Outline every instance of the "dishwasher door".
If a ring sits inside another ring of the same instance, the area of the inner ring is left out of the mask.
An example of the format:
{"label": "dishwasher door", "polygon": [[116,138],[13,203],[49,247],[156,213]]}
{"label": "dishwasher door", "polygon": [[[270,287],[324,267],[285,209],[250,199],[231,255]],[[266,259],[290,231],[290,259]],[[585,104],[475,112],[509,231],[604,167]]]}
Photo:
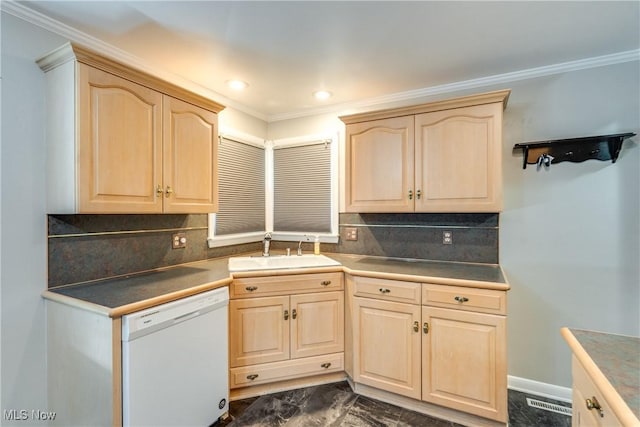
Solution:
{"label": "dishwasher door", "polygon": [[124,316],[122,322],[123,426],[209,426],[228,410],[228,288],[224,287]]}

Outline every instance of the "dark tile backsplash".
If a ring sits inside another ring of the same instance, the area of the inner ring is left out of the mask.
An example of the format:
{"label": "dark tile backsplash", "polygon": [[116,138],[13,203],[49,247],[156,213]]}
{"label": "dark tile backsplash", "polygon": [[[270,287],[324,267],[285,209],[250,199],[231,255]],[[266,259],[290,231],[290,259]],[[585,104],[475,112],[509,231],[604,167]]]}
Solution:
{"label": "dark tile backsplash", "polygon": [[[261,250],[261,242],[209,249],[207,243],[207,214],[164,214],[160,215],[48,215],[48,286],[52,287],[135,273],[172,265]],[[340,214],[340,240],[338,244],[321,244],[321,251],[392,257],[482,263],[498,263],[498,214]],[[171,249],[171,236],[177,232],[186,232],[188,243],[186,249]],[[348,241],[344,239],[346,227],[357,227],[358,241]],[[453,245],[442,245],[443,230],[452,231]],[[292,242],[272,242],[272,249],[277,250],[295,246]],[[303,248],[306,253],[313,250],[312,243],[304,243]]]}
{"label": "dark tile backsplash", "polygon": [[[260,243],[255,243],[224,248],[209,249],[207,243],[207,214],[172,214],[168,215],[48,215],[48,287],[52,287],[135,273],[143,271],[237,253],[260,250]],[[172,234],[183,231],[187,238],[187,247],[183,249],[171,249]]]}
{"label": "dark tile backsplash", "polygon": [[[477,214],[340,214],[340,242],[336,247],[336,252],[379,256],[463,262],[486,263],[498,264],[498,240],[499,230],[498,226],[499,214]],[[345,241],[346,227],[355,227],[358,231],[358,241]],[[443,231],[451,231],[453,243],[449,245],[443,244]]]}

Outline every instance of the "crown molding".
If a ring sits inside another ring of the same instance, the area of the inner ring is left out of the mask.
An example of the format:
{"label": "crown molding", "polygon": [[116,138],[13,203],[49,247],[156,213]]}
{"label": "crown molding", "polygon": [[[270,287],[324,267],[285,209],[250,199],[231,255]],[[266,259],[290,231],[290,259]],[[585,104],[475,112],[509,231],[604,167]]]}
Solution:
{"label": "crown molding", "polygon": [[146,61],[121,49],[36,11],[13,0],[0,0],[0,10],[39,27],[68,39],[70,42],[100,53],[106,57],[124,63],[133,68],[207,98],[226,106],[240,111],[267,122],[268,116],[245,105],[232,100],[212,90],[180,76],[151,65]]}
{"label": "crown molding", "polygon": [[640,49],[633,50],[517,71],[408,91],[401,92],[350,102],[329,105],[325,107],[269,115],[227,98],[222,95],[194,82],[164,70],[153,67],[141,59],[109,44],[31,9],[13,0],[0,0],[0,10],[49,31],[53,32],[88,48],[96,50],[114,59],[128,64],[140,70],[201,95],[212,99],[222,104],[267,122],[267,123],[326,114],[345,114],[379,108],[385,105],[396,103],[403,103],[407,105],[413,100],[459,91],[480,88],[575,71],[640,60]]}
{"label": "crown molding", "polygon": [[640,61],[640,49],[639,49],[561,63],[479,78],[386,95],[357,101],[331,105],[324,108],[272,115],[268,115],[268,122],[287,120],[309,116],[344,112],[377,108],[386,104],[407,102],[431,96],[490,86],[507,84],[513,82],[581,70],[628,62]]}

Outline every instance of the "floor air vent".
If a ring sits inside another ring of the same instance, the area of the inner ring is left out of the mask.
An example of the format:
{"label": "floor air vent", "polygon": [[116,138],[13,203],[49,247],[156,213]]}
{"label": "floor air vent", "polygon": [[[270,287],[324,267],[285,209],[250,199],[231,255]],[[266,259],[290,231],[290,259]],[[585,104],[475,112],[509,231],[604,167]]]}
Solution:
{"label": "floor air vent", "polygon": [[561,414],[569,416],[573,415],[572,414],[572,408],[559,405],[534,399],[530,398],[526,398],[528,405],[532,407]]}

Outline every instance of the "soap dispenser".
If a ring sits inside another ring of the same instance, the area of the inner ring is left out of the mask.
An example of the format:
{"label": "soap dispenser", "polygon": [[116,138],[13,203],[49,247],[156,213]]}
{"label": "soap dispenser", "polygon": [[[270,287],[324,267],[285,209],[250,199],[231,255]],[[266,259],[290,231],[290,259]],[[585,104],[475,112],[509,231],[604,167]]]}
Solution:
{"label": "soap dispenser", "polygon": [[320,253],[320,240],[318,235],[316,235],[314,242],[314,255],[319,255]]}

